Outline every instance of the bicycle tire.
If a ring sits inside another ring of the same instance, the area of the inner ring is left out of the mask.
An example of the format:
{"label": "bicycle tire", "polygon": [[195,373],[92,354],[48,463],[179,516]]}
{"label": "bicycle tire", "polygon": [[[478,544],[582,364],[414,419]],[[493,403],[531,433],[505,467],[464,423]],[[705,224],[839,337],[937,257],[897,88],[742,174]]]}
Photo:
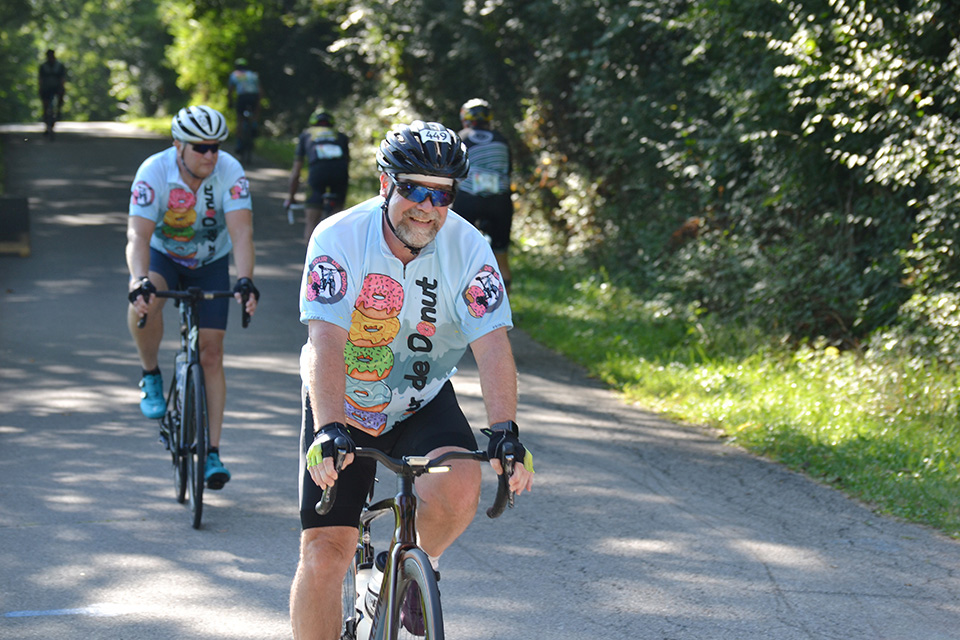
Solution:
{"label": "bicycle tire", "polygon": [[341,598],[342,602],[342,619],[340,640],[356,640],[356,628],[358,620],[356,608],[357,601],[356,582],[356,558],[351,563],[344,577],[342,584]]}
{"label": "bicycle tire", "polygon": [[189,482],[187,462],[189,451],[184,449],[184,444],[182,430],[183,415],[177,413],[177,405],[182,406],[182,402],[179,396],[177,381],[175,379],[171,385],[167,410],[163,420],[169,442],[173,468],[175,495],[178,503],[182,504],[186,501]]}
{"label": "bicycle tire", "polygon": [[201,525],[203,505],[203,492],[205,484],[205,464],[209,434],[208,429],[204,379],[202,369],[199,364],[194,364],[188,369],[183,421],[184,426],[183,439],[189,473],[189,490],[193,529],[199,529]]}
{"label": "bicycle tire", "polygon": [[[397,607],[394,613],[396,617],[391,626],[394,632],[389,640],[411,640],[423,638],[430,640],[443,640],[444,636],[440,596],[436,575],[427,555],[422,549],[412,548],[404,552],[401,558],[398,585]],[[412,583],[416,583],[419,589],[424,621],[424,635],[420,636],[411,633],[401,625],[399,613],[408,595],[408,586]]]}
{"label": "bicycle tire", "polygon": [[167,411],[160,420],[160,429],[166,434],[167,443],[170,448],[170,460],[173,467],[173,490],[178,502],[182,504],[187,501],[187,488],[189,481],[187,474],[187,458],[183,450],[183,441],[181,437],[181,424],[183,417],[177,409],[177,406],[183,406],[176,377],[170,383],[170,390],[167,394]]}

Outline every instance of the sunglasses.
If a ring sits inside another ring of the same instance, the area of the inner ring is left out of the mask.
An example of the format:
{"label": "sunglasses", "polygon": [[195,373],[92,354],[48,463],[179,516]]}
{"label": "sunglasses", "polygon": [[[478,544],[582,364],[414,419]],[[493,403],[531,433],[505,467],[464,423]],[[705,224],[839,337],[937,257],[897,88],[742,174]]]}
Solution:
{"label": "sunglasses", "polygon": [[452,204],[456,196],[456,189],[450,190],[435,188],[431,188],[417,184],[402,182],[394,180],[394,184],[400,196],[414,203],[422,203],[429,197],[433,205],[437,207],[445,207]]}
{"label": "sunglasses", "polygon": [[197,154],[203,155],[209,152],[218,153],[220,147],[220,143],[206,144],[195,144],[191,143],[192,148]]}

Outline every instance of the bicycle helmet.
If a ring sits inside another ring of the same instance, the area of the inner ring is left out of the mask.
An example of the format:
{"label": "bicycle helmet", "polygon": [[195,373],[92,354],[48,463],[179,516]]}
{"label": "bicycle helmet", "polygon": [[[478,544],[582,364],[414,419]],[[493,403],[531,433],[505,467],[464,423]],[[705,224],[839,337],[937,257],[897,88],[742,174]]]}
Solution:
{"label": "bicycle helmet", "polygon": [[482,128],[488,126],[491,121],[492,117],[490,106],[488,102],[479,98],[474,98],[464,103],[460,110],[460,117],[461,121],[465,126],[469,126],[475,129],[479,124]]}
{"label": "bicycle helmet", "polygon": [[440,123],[416,120],[409,125],[397,125],[389,132],[381,143],[377,155],[378,167],[385,173],[394,177],[399,174],[416,174],[453,179],[456,183],[467,177],[469,168],[466,148],[457,134]]}
{"label": "bicycle helmet", "polygon": [[171,128],[172,138],[183,142],[198,143],[208,140],[224,141],[228,135],[228,128],[224,116],[218,111],[207,106],[202,105],[182,108],[172,119]]}
{"label": "bicycle helmet", "polygon": [[235,67],[241,69],[245,69],[248,65],[248,61],[244,58],[240,57],[235,60]]}
{"label": "bicycle helmet", "polygon": [[334,127],[334,120],[331,115],[322,110],[317,110],[309,117],[309,126],[313,126]]}

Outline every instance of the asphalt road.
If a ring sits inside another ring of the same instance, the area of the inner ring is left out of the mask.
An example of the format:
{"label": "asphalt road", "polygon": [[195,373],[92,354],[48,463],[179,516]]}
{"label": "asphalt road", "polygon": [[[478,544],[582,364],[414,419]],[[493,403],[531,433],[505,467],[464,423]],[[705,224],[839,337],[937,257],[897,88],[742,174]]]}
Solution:
{"label": "asphalt road", "polygon": [[[242,330],[235,314],[227,338],[228,403],[222,456],[235,476],[222,492],[207,492],[203,530],[191,530],[187,508],[175,502],[168,456],[156,441],[156,425],[138,414],[138,363],[125,323],[124,233],[129,185],[139,161],[168,143],[116,125],[62,125],[56,142],[44,141],[35,127],[5,127],[6,192],[31,199],[32,256],[0,256],[0,639],[76,638],[221,640],[290,638],[286,599],[298,552],[296,457],[299,414],[297,354],[306,332],[297,320],[297,292],[302,255],[299,227],[289,227],[280,208],[288,169],[250,166],[256,219],[257,283],[264,296],[250,329]],[[441,560],[447,635],[456,640],[511,638],[574,640],[602,637],[647,640],[944,640],[960,638],[960,545],[924,529],[881,517],[830,489],[720,442],[704,431],[673,424],[625,403],[517,329],[511,333],[520,372],[523,441],[536,453],[536,490],[497,521],[479,514],[473,526]],[[469,417],[479,426],[484,415],[474,368],[468,357],[455,383]],[[173,360],[172,310],[168,308],[168,338],[161,360],[168,374]],[[494,479],[487,474],[482,508],[492,499]]]}

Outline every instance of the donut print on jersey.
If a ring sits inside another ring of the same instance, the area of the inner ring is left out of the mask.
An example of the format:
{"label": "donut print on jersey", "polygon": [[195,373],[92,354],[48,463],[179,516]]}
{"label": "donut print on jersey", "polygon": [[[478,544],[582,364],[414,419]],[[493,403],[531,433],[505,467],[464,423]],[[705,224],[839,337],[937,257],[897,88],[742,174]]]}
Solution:
{"label": "donut print on jersey", "polygon": [[347,386],[344,407],[348,423],[376,437],[382,432],[386,424],[386,417],[382,412],[393,398],[389,387],[381,381],[389,375],[394,363],[394,355],[389,345],[398,334],[400,327],[398,317],[403,304],[404,292],[401,284],[388,276],[381,274],[368,274],[364,279],[356,301],[344,355]]}
{"label": "donut print on jersey", "polygon": [[350,342],[357,346],[368,347],[382,346],[391,343],[399,332],[401,322],[396,318],[377,319],[366,316],[358,309],[353,312],[349,336]]}

